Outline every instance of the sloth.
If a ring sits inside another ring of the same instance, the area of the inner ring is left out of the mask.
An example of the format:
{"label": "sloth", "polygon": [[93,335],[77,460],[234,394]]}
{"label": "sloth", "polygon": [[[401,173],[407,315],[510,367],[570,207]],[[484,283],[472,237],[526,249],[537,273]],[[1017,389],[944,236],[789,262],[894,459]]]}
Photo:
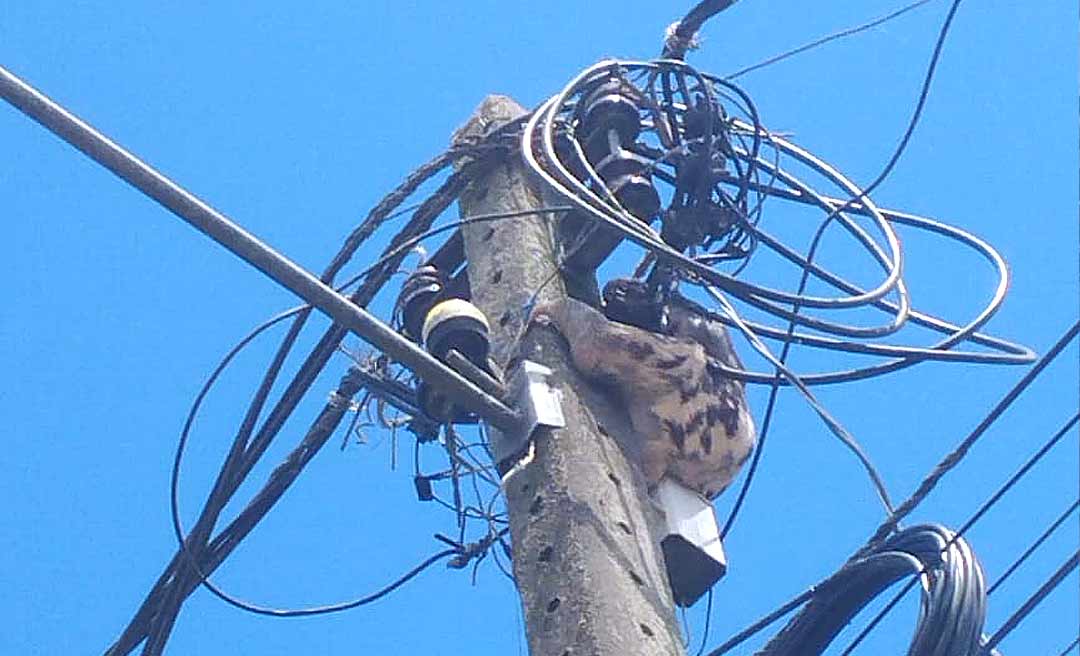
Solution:
{"label": "sloth", "polygon": [[570,298],[536,307],[530,321],[550,325],[566,338],[573,366],[587,379],[604,384],[623,403],[642,445],[641,468],[651,492],[666,475],[711,500],[725,490],[753,450],[756,434],[742,382],[725,374],[719,365],[743,368],[725,327],[717,321],[709,319],[699,306],[675,293],[666,309],[666,322],[644,320],[658,315],[643,281],[616,278],[604,287],[604,313],[584,303]]}

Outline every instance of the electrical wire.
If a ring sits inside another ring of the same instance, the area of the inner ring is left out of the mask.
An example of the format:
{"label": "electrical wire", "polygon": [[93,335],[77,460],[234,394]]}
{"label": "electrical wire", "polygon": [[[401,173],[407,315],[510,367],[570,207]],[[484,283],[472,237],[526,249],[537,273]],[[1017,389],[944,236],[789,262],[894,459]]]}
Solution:
{"label": "electrical wire", "polygon": [[822,653],[842,629],[867,603],[894,583],[907,576],[923,584],[922,609],[911,645],[906,653],[918,656],[974,656],[980,647],[981,630],[986,616],[985,581],[976,557],[965,540],[940,525],[922,525],[905,529],[897,533],[871,553],[847,564],[840,571],[818,586],[814,597],[800,615],[766,645],[760,653],[772,656],[806,656]]}
{"label": "electrical wire", "polygon": [[807,51],[815,49],[832,41],[854,35],[890,21],[934,0],[918,0],[873,20],[826,35],[803,45],[768,58],[762,61],[739,70],[725,76],[726,79],[734,79],[753,71],[766,67]]}
{"label": "electrical wire", "polygon": [[[689,107],[688,79],[692,79],[710,107],[722,99],[731,102],[748,117],[750,124],[719,123],[710,111],[703,144],[710,149],[733,134],[740,147],[727,146],[737,156],[732,159],[734,196],[719,192],[719,199],[739,215],[737,236],[729,237],[729,245],[749,240],[746,256],[762,241],[756,227],[763,199],[779,194],[774,183],[782,177],[777,161],[781,152],[798,156],[795,148],[777,141],[762,127],[750,97],[729,81],[700,73],[680,61],[602,63],[585,71],[559,95],[519,122],[508,124],[490,141],[470,148],[478,151],[506,148],[498,142],[520,130],[526,159],[554,188],[571,190],[566,195],[598,225],[605,224],[618,230],[666,265],[680,267],[699,280],[719,288],[738,299],[789,320],[785,350],[797,339],[794,323],[845,336],[881,335],[900,329],[908,317],[907,295],[900,274],[902,253],[890,220],[865,197],[886,178],[898,161],[919,120],[948,29],[960,0],[955,0],[940,34],[915,111],[897,150],[879,177],[862,191],[823,163],[815,169],[852,195],[850,200],[833,202],[788,179],[785,183],[829,213],[822,228],[836,218],[883,267],[884,279],[869,292],[848,286],[843,297],[806,297],[802,284],[796,294],[749,284],[669,247],[656,232],[625,210],[585,156],[576,140],[573,144],[592,187],[580,182],[561,162],[555,146],[555,131],[571,97],[596,73],[612,73],[629,68],[649,73],[648,93],[655,95],[653,80],[663,83],[664,111],[674,117]],[[185,539],[179,525],[174,486],[174,519],[182,554],[199,571],[198,557],[187,549],[188,540],[202,550],[225,503],[262,454],[345,334],[335,326],[325,335],[256,434],[251,436],[274,381],[310,310],[302,307],[288,315],[296,318],[268,370],[248,410],[226,462],[192,534]],[[366,285],[356,302],[365,304],[397,269],[396,260],[421,239],[479,220],[494,220],[510,216],[480,217],[431,230],[431,224],[461,190],[468,175],[458,172],[416,210],[413,222],[394,238],[390,248],[374,265],[349,283],[364,279]],[[992,302],[977,320],[962,330],[938,320],[935,327],[948,335],[945,347],[907,351],[894,361],[873,367],[810,378],[783,371],[785,382],[796,386],[814,403],[806,385],[877,374],[927,359],[963,359],[964,354],[943,350],[964,339],[978,340],[976,331],[996,307]],[[391,210],[413,194],[422,182],[464,155],[463,148],[446,152],[419,169],[373,210],[366,221],[348,239],[323,276],[331,280],[354,252],[388,217]],[[888,308],[894,319],[882,327],[847,326],[798,313],[802,307],[835,309],[868,305]],[[705,0],[697,5],[670,33],[689,43],[704,21],[733,2]],[[829,427],[861,458],[886,506],[891,508],[884,486],[856,442],[818,403],[815,408]],[[150,637],[151,652],[163,643],[180,602],[181,584],[175,584],[159,615],[166,618]],[[869,216],[886,243],[886,252],[858,225],[848,220],[846,213],[857,208]],[[451,478],[455,488],[455,507],[462,531],[469,508],[461,502],[457,468],[464,460],[451,454]],[[1031,356],[1018,347],[991,356],[1002,362],[1024,361]],[[765,141],[773,145],[776,158],[771,169],[759,156],[759,149]],[[840,279],[812,264],[812,252],[803,269],[804,281],[811,274]],[[672,81],[677,82],[686,104],[677,109]],[[751,190],[759,196],[755,209],[749,211],[744,205]],[[516,215],[569,210],[568,206],[521,212]],[[741,321],[726,299],[722,300],[730,320]],[[898,292],[899,306],[888,306],[885,296]],[[761,170],[772,173],[769,182],[763,186],[758,181]],[[745,323],[739,326],[756,340],[753,324]],[[761,382],[775,383],[781,375],[768,373]],[[531,150],[533,143],[541,145],[542,154],[536,157]],[[916,3],[884,19],[892,18],[923,3]],[[457,449],[459,439],[452,437],[446,448]],[[141,616],[145,623],[146,602],[129,630]],[[475,486],[480,470],[469,468]],[[788,303],[794,308],[789,312],[775,304]],[[486,551],[476,554],[474,568],[485,555]],[[880,351],[883,345],[865,345]],[[783,362],[771,361],[783,370]],[[660,166],[660,159],[649,165]]]}
{"label": "electrical wire", "polygon": [[[1080,332],[1080,321],[1067,330],[1037,363],[1004,396],[987,414],[975,429],[961,441],[960,445],[930,472],[917,489],[897,510],[893,517],[882,525],[868,542],[855,553],[852,562],[877,551],[895,528],[894,520],[898,521],[921,503],[940,479],[960,463],[974,444],[1001,415],[1064,350]],[[1080,412],[1070,418],[989,497],[956,532],[957,537],[963,536],[1058,443],[1080,422]],[[765,628],[813,598],[820,589],[823,582],[813,586],[731,638],[708,654],[708,656],[722,656]],[[912,578],[868,624],[848,648],[849,653],[871,631],[917,582],[919,578]],[[995,584],[999,584],[1005,577],[1001,577]]]}
{"label": "electrical wire", "polygon": [[1048,580],[1020,606],[987,641],[979,656],[989,654],[991,650],[1013,631],[1027,616],[1033,610],[1070,574],[1080,565],[1080,550],[1078,550],[1055,571]]}
{"label": "electrical wire", "polygon": [[953,0],[938,35],[914,110],[900,141],[883,169],[874,180],[861,191],[842,206],[836,209],[827,217],[826,222],[844,211],[853,203],[866,201],[868,195],[884,182],[898,162],[906,148],[919,122],[929,95],[930,89],[942,51],[956,13],[962,0]]}
{"label": "electrical wire", "polygon": [[[958,537],[964,535],[977,522],[1020,480],[1065,436],[1080,422],[1080,413],[1066,422],[1061,429],[1051,436],[1049,440],[994,492],[959,529],[956,533]],[[867,625],[853,641],[844,653],[850,653],[890,611],[913,584],[914,580],[899,591],[892,601],[881,610]],[[861,550],[855,557],[860,558],[864,554],[873,552],[881,542],[872,542]]]}
{"label": "electrical wire", "polygon": [[702,656],[707,644],[710,632],[714,590],[710,587],[707,593],[707,600],[705,612],[705,621],[700,644],[695,656]]}
{"label": "electrical wire", "polygon": [[[706,89],[718,79],[698,73],[681,62],[606,61],[585,70],[560,93],[539,107],[524,127],[521,144],[525,160],[538,176],[591,220],[614,229],[658,259],[683,270],[695,284],[713,284],[734,297],[781,318],[847,338],[889,334],[899,329],[908,318],[947,336],[928,348],[863,343],[846,339],[833,339],[797,332],[786,338],[799,344],[894,358],[885,362],[850,370],[800,375],[807,385],[842,382],[891,372],[926,360],[936,360],[1017,364],[1031,362],[1035,357],[1028,349],[977,333],[1000,305],[1008,286],[1008,270],[1002,258],[989,245],[968,233],[936,221],[896,212],[885,213],[869,202],[836,200],[819,194],[765,159],[752,160],[749,151],[734,154],[752,165],[746,170],[763,170],[792,188],[764,187],[745,176],[745,171],[730,181],[741,190],[752,188],[763,194],[816,205],[846,228],[883,267],[887,276],[873,289],[866,292],[806,260],[756,227],[751,234],[805,270],[843,290],[848,296],[820,298],[763,287],[733,278],[668,247],[650,226],[636,219],[614,201],[614,195],[581,152],[581,147],[572,140],[570,150],[578,155],[574,165],[585,172],[581,181],[561,162],[554,132],[570,130],[577,101],[570,97],[584,93],[591,81],[607,75],[621,75],[628,81],[635,73],[653,76],[665,71],[689,75]],[[992,263],[1000,278],[992,298],[973,320],[963,327],[911,310],[900,274],[900,251],[891,227],[894,222],[933,232],[975,249]],[[820,159],[764,130],[749,102],[750,124],[732,120],[731,128],[758,135],[773,146],[819,172],[858,199],[861,191]],[[882,327],[866,328],[845,325],[786,310],[778,302],[800,307],[837,308],[867,304],[894,314],[892,321]],[[847,218],[848,211],[872,217],[877,230],[886,237],[886,250],[882,250],[864,230]],[[776,374],[725,368],[724,373],[741,380],[772,385]],[[668,149],[646,163],[647,169],[661,179],[674,183],[675,176],[654,168],[673,151]],[[990,353],[951,350],[966,339],[991,348]],[[758,333],[785,339],[787,333],[759,324],[750,324]],[[891,170],[914,128],[910,125],[884,172]],[[882,298],[892,291],[899,291],[900,305],[893,305]],[[922,114],[917,105],[913,120]]]}
{"label": "electrical wire", "polygon": [[876,468],[856,440],[828,411],[817,399],[806,384],[775,356],[753,331],[745,325],[731,304],[719,291],[712,287],[707,287],[706,291],[718,301],[730,320],[736,324],[754,348],[774,366],[803,396],[805,400],[830,430],[858,459],[867,473],[878,496],[887,513],[891,517],[895,512],[887,487]]}
{"label": "electrical wire", "polygon": [[[210,530],[225,502],[250,470],[312,382],[345,333],[335,326],[330,329],[294,378],[254,440],[248,445],[246,431],[242,430],[234,441],[233,449],[219,475],[219,481],[207,502],[196,526],[201,532],[188,542],[202,552]],[[109,654],[127,654],[143,639],[148,639],[145,653],[160,654],[182,601],[198,583],[191,584],[188,572],[175,569],[188,562],[189,551],[180,551],[173,559],[120,637],[110,649]],[[452,155],[443,155],[417,170],[376,206],[335,258],[325,276],[329,277],[348,261],[351,254],[420,184],[455,158],[468,154],[480,154],[507,147],[497,143],[516,128],[513,123],[500,129],[486,142],[452,150]],[[481,156],[450,176],[442,186],[418,208],[408,226],[398,236],[407,239],[413,231],[426,229],[424,222],[434,219],[449,205],[464,186],[464,180],[484,162]],[[396,265],[370,281],[353,296],[352,301],[364,306],[396,269]],[[292,348],[292,342],[288,336],[278,351],[278,358]],[[277,371],[268,371],[261,387],[268,387]],[[225,540],[219,544],[231,551],[236,542]],[[242,528],[241,538],[257,520]],[[255,417],[259,411],[253,405],[248,414]],[[307,318],[302,308],[297,319]],[[299,332],[298,324],[294,322],[294,332]],[[262,403],[258,396],[253,404]]]}
{"label": "electrical wire", "polygon": [[879,526],[868,541],[866,548],[885,537],[927,497],[941,479],[960,463],[974,445],[993,424],[1059,355],[1080,333],[1080,320],[1069,328],[1064,334],[1046,353],[1006,394],[952,452],[946,455],[924,479],[910,497],[901,504],[893,515]]}
{"label": "electrical wire", "polygon": [[[939,57],[952,20],[960,0],[955,0],[941,29],[921,91],[911,118],[898,146],[882,171],[873,182],[856,197],[833,210],[820,225],[813,238],[806,260],[807,264],[811,263],[826,229],[834,217],[842,216],[844,210],[854,202],[862,201],[868,193],[881,184],[893,169],[907,145],[922,114]],[[922,0],[884,17],[849,31],[836,34],[780,56],[762,65],[774,62],[834,39],[863,30],[896,17],[927,2]],[[763,442],[755,456],[736,502],[725,524],[724,535],[729,531],[746,495],[761,457]],[[777,379],[788,355],[800,305],[795,303],[792,310],[792,316],[787,329],[788,336],[777,364]],[[779,387],[778,383],[774,383],[770,391],[765,420],[762,425],[767,427],[774,408]],[[812,270],[805,266],[796,294],[802,295]],[[756,68],[752,67],[729,76],[729,79]],[[892,516],[891,504],[886,503]],[[898,312],[897,323],[901,319]],[[903,294],[900,299],[906,300]]]}
{"label": "electrical wire", "polygon": [[1066,656],[1074,649],[1078,646],[1080,646],[1080,637],[1075,638],[1065,649],[1060,652],[1059,656]]}
{"label": "electrical wire", "polygon": [[988,588],[988,595],[991,594],[1003,583],[1021,566],[1025,563],[1030,556],[1046,542],[1051,536],[1068,518],[1074,512],[1080,507],[1080,499],[1077,499],[1011,564]]}
{"label": "electrical wire", "polygon": [[679,21],[669,28],[666,35],[662,53],[662,57],[666,59],[682,59],[687,51],[696,47],[697,33],[705,22],[710,18],[733,5],[736,0],[701,0]]}

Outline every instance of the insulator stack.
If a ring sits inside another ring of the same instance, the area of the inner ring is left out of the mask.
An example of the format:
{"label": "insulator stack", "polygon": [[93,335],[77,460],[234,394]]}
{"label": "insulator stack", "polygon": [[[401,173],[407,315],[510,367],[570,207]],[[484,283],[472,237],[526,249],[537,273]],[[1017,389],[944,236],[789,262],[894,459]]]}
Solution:
{"label": "insulator stack", "polygon": [[409,276],[403,285],[396,304],[396,309],[402,321],[402,330],[406,336],[418,343],[422,341],[422,327],[429,312],[436,304],[445,287],[445,276],[433,266],[425,265],[420,267]]}
{"label": "insulator stack", "polygon": [[584,96],[580,112],[581,120],[579,127],[586,157],[621,205],[638,219],[649,222],[660,210],[660,197],[652,182],[646,164],[625,148],[634,144],[641,132],[640,109],[632,96],[628,94],[625,81],[613,77],[600,82],[594,90]]}

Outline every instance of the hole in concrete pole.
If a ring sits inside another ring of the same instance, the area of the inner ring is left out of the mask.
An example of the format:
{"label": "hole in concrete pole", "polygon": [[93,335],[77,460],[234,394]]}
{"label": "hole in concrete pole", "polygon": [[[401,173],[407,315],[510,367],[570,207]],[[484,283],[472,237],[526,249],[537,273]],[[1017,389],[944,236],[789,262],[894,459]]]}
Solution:
{"label": "hole in concrete pole", "polygon": [[486,242],[491,240],[495,233],[495,228],[489,227],[483,235],[482,240]]}
{"label": "hole in concrete pole", "polygon": [[547,612],[551,613],[558,609],[560,605],[560,599],[556,597],[549,602],[547,606]]}
{"label": "hole in concrete pole", "polygon": [[549,545],[541,549],[539,556],[539,562],[550,562],[553,552],[553,547]]}
{"label": "hole in concrete pole", "polygon": [[643,634],[644,634],[648,637],[654,636],[654,633],[650,627],[643,623],[640,623],[639,626]]}
{"label": "hole in concrete pole", "polygon": [[608,477],[616,487],[620,487],[621,483],[620,479],[614,474],[608,471]]}
{"label": "hole in concrete pole", "polygon": [[495,284],[500,282],[503,274],[501,270],[496,270],[491,277],[491,283]]}

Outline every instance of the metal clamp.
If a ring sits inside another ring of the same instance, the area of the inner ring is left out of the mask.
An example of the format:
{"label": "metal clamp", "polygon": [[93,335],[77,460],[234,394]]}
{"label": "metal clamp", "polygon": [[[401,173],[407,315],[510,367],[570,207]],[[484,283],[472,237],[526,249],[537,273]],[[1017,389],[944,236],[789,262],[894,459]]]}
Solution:
{"label": "metal clamp", "polygon": [[520,412],[522,419],[519,430],[512,432],[495,429],[491,429],[491,446],[496,463],[500,463],[523,452],[538,427],[561,428],[566,426],[561,404],[561,393],[550,384],[550,379],[553,373],[551,369],[535,361],[525,360],[514,371],[508,383],[508,401]]}

